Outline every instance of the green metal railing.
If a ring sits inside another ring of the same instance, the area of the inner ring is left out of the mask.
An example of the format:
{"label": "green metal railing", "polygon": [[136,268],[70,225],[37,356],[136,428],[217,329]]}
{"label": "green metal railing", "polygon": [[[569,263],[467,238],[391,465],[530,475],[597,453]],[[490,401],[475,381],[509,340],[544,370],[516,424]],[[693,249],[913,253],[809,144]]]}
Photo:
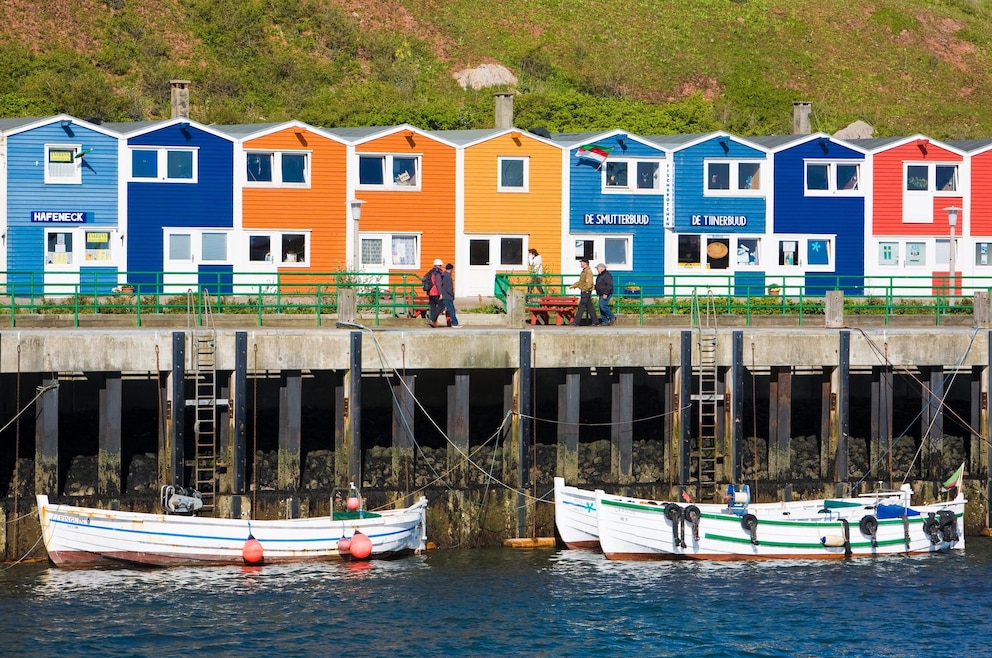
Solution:
{"label": "green metal railing", "polygon": [[[138,327],[150,316],[189,313],[188,293],[208,297],[217,315],[252,315],[258,327],[273,316],[313,316],[318,327],[337,310],[340,291],[354,289],[358,312],[377,326],[384,318],[412,316],[419,306],[416,299],[423,297],[420,272],[278,272],[175,272],[166,274],[149,272],[80,273],[74,283],[59,283],[68,276],[22,271],[0,272],[0,316],[8,314],[10,326],[17,326],[19,316],[56,314],[70,316],[74,327],[84,315],[132,315]],[[633,275],[614,271],[614,306],[619,314],[636,317],[640,325],[651,315],[690,315],[693,294],[712,296],[718,314],[744,316],[748,325],[758,316],[796,316],[800,325],[811,316],[823,316],[827,291],[843,291],[845,315],[882,315],[886,324],[896,316],[929,316],[937,326],[949,315],[973,313],[973,293],[992,290],[992,277],[959,277],[954,291],[939,277],[847,277],[812,274],[801,277],[754,277],[685,273],[670,275]],[[498,273],[494,285],[494,296],[504,304],[511,289],[521,290],[528,304],[535,304],[539,296],[575,294],[576,275],[513,273]]]}

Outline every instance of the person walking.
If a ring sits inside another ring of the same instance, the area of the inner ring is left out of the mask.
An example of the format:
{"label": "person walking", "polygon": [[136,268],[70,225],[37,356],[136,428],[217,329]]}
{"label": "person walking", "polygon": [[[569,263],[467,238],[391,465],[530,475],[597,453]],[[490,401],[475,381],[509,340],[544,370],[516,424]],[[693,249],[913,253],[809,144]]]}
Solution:
{"label": "person walking", "polygon": [[439,259],[435,259],[433,263],[433,268],[424,276],[422,284],[423,289],[427,293],[429,302],[429,313],[428,324],[431,328],[436,327],[436,320],[444,310],[444,306],[441,297],[441,290],[443,274],[442,271],[443,261]]}
{"label": "person walking", "polygon": [[616,320],[616,316],[612,311],[610,307],[610,302],[613,296],[614,290],[613,279],[612,275],[607,269],[604,263],[599,263],[596,267],[598,273],[596,278],[595,287],[596,294],[597,294],[601,325],[610,325],[614,324]]}
{"label": "person walking", "polygon": [[574,320],[573,321],[573,326],[579,326],[584,315],[588,315],[590,320],[591,324],[595,325],[599,322],[596,311],[591,299],[594,288],[594,279],[587,260],[580,260],[581,273],[579,280],[568,287],[580,289],[580,297]]}
{"label": "person walking", "polygon": [[452,264],[448,262],[442,275],[441,284],[441,297],[447,317],[447,325],[456,329],[460,326],[457,317],[454,301],[455,298],[452,274],[453,268]]}
{"label": "person walking", "polygon": [[531,276],[528,288],[528,292],[534,291],[539,295],[544,295],[544,288],[542,283],[543,263],[542,258],[538,251],[533,247],[528,250],[528,269]]}

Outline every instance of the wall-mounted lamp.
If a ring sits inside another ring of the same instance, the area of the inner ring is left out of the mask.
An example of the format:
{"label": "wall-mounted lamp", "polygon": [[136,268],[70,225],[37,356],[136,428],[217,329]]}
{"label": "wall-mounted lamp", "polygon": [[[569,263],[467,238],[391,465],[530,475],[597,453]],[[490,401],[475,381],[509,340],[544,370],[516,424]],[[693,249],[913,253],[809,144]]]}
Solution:
{"label": "wall-mounted lamp", "polygon": [[64,119],[60,121],[60,125],[63,129],[68,127],[71,126],[72,122],[70,119]]}
{"label": "wall-mounted lamp", "polygon": [[125,234],[121,233],[119,236],[120,240],[122,243],[123,244],[125,240]]}
{"label": "wall-mounted lamp", "polygon": [[825,153],[827,154],[830,141],[830,138],[826,137],[819,137],[817,141],[821,149]]}
{"label": "wall-mounted lamp", "polygon": [[627,149],[627,145],[624,137],[617,137],[616,140],[621,149],[624,153]]}
{"label": "wall-mounted lamp", "polygon": [[725,153],[729,152],[729,136],[724,135],[717,138],[717,141]]}

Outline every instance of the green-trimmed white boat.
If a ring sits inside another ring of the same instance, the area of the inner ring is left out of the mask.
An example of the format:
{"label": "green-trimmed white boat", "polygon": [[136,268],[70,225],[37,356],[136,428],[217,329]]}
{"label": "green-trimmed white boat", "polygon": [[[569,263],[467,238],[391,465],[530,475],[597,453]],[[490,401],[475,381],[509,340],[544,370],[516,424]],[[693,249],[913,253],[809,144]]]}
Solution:
{"label": "green-trimmed white boat", "polygon": [[606,557],[612,559],[642,560],[687,558],[711,560],[806,558],[839,558],[893,554],[919,554],[965,549],[963,516],[966,502],[958,479],[956,498],[923,506],[911,504],[912,487],[905,483],[900,490],[862,495],[858,497],[775,503],[751,504],[746,490],[729,489],[727,504],[682,504],[610,495],[600,490],[595,491],[600,546]]}

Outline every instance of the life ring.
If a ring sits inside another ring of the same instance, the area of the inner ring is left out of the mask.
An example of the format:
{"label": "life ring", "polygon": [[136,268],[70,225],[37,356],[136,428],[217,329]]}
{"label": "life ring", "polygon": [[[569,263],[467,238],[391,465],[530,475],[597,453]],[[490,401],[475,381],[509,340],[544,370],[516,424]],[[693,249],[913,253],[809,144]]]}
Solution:
{"label": "life ring", "polygon": [[865,535],[874,538],[876,535],[878,527],[878,522],[876,517],[872,515],[864,515],[859,522],[859,530]]}
{"label": "life ring", "polygon": [[682,509],[677,503],[666,503],[664,510],[664,514],[666,518],[670,520],[673,524],[682,519],[683,515]]}

